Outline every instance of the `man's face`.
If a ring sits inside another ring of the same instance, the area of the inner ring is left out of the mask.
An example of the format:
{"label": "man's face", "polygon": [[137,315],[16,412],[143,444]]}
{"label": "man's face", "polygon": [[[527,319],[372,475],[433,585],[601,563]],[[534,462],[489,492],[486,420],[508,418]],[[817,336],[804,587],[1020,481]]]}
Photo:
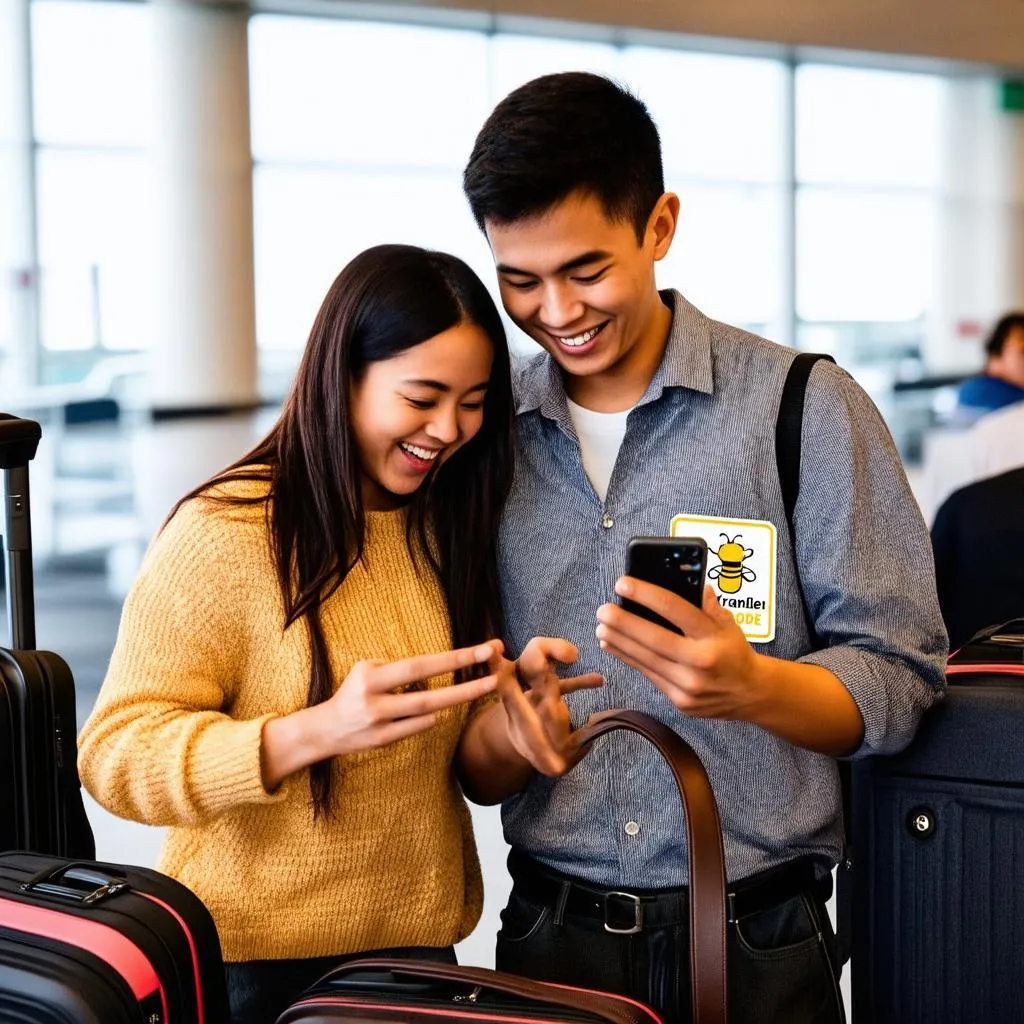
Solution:
{"label": "man's face", "polygon": [[588,194],[574,193],[539,215],[507,224],[485,223],[486,232],[496,264],[503,305],[515,324],[544,348],[567,374],[578,378],[601,375],[632,360],[643,361],[652,345],[660,352],[668,322],[655,284],[654,263],[669,251],[679,202],[673,195],[663,195],[650,218],[643,243],[638,243],[633,225],[626,220],[609,220],[599,200]]}
{"label": "man's face", "polygon": [[1000,378],[1019,387],[1024,388],[1024,328],[1015,327],[1010,332],[1006,339],[999,355],[990,357],[988,361],[988,372],[992,375]]}

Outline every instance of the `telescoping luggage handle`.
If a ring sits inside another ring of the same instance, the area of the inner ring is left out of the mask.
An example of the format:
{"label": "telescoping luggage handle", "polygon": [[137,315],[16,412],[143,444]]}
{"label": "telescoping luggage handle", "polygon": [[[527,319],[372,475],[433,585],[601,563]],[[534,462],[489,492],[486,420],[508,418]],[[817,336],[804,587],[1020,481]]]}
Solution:
{"label": "telescoping luggage handle", "polygon": [[3,531],[7,549],[7,616],[11,647],[28,651],[35,648],[34,597],[32,578],[30,512],[28,464],[35,455],[41,435],[40,424],[0,412],[0,467],[3,471],[3,488],[4,508]]}
{"label": "telescoping luggage handle", "polygon": [[[615,710],[594,716],[585,730],[585,745],[613,731],[625,730],[637,733],[652,742],[669,763],[682,798],[689,854],[691,999],[693,1024],[727,1024],[726,954],[726,892],[724,857],[720,823],[714,796],[706,772],[694,751],[678,734],[647,714],[630,710]],[[332,972],[336,976],[355,971],[381,969],[397,975],[475,983],[484,988],[580,1009],[580,1000],[571,988],[545,984],[542,997],[534,982],[508,974],[481,969],[430,962],[375,958],[351,961]]]}

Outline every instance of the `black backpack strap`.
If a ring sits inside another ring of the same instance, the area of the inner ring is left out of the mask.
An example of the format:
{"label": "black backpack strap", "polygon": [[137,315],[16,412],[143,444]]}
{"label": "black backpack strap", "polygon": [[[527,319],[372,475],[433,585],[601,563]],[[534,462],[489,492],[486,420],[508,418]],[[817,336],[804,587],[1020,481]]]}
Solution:
{"label": "black backpack strap", "polygon": [[[776,425],[776,457],[781,490],[794,560],[796,556],[795,508],[799,492],[803,412],[808,379],[814,363],[821,359],[835,362],[829,355],[799,352],[791,364],[784,383]],[[850,843],[852,824],[851,770],[849,761],[838,761],[842,798],[842,815],[846,843],[837,874],[837,949],[840,963],[845,963],[850,957],[852,906],[852,876],[853,861]],[[807,627],[813,643],[817,646],[819,638],[806,601],[801,582],[800,591]]]}
{"label": "black backpack strap", "polygon": [[[796,539],[794,517],[799,488],[803,410],[809,376],[815,362],[822,359],[835,362],[830,355],[811,353],[798,353],[790,366],[783,386],[776,426],[776,455],[780,484],[787,522],[795,556]],[[813,635],[813,623],[808,613],[807,619]]]}

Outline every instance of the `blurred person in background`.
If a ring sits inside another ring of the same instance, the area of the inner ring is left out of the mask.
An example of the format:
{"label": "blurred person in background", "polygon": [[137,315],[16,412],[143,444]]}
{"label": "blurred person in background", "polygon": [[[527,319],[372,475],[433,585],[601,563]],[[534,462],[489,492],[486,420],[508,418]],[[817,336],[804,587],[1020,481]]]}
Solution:
{"label": "blurred person in background", "polygon": [[957,416],[962,421],[969,421],[985,414],[1024,400],[1024,311],[1014,311],[1005,315],[996,323],[985,344],[986,361],[983,372],[966,380],[960,385],[957,395]]}

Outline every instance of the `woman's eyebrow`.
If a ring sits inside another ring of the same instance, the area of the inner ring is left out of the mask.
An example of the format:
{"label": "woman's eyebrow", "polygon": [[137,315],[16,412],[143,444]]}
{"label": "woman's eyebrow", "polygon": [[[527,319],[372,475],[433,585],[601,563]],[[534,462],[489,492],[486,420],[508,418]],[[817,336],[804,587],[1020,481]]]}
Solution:
{"label": "woman's eyebrow", "polygon": [[[452,391],[450,385],[439,381],[428,379],[420,379],[407,379],[402,382],[407,385],[427,387],[445,393]],[[489,386],[489,382],[485,381],[467,389],[467,393],[483,390],[486,390]]]}

